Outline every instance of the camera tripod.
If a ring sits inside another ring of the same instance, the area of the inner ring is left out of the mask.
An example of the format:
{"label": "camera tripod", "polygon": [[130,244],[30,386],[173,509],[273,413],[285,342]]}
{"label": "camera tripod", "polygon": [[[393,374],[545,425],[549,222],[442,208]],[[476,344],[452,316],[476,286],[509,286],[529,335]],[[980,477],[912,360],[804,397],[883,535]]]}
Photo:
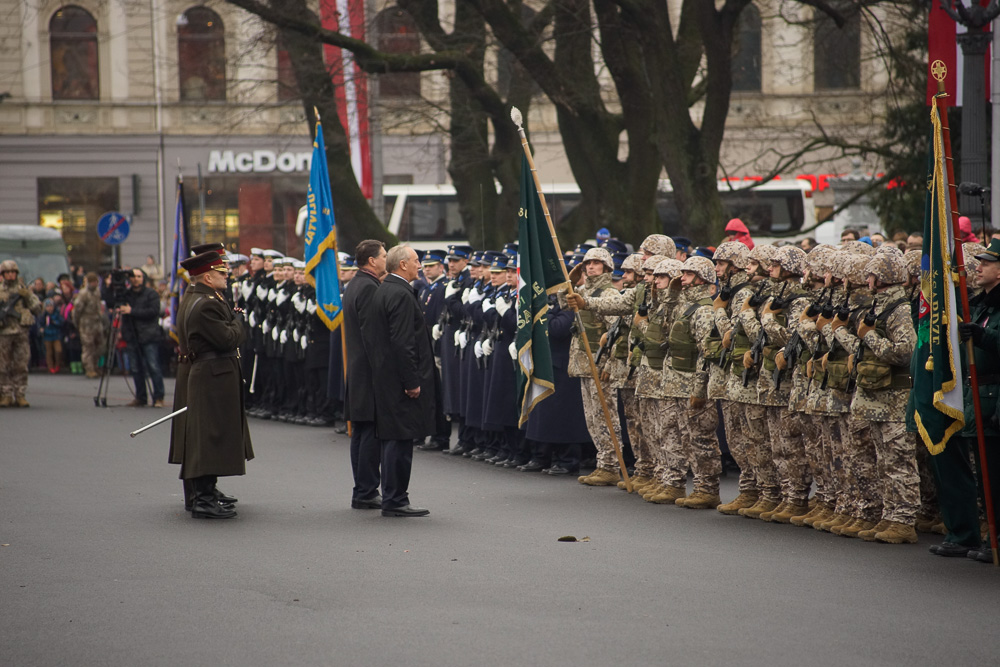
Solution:
{"label": "camera tripod", "polygon": [[[115,312],[107,338],[104,357],[105,361],[102,371],[97,392],[93,399],[95,407],[107,407],[107,396],[110,385],[110,378],[117,363],[117,357],[116,353],[121,336],[121,313]],[[128,387],[132,391],[128,375],[123,369],[123,376]],[[141,354],[135,355],[139,364],[145,363]],[[151,380],[145,372],[146,382],[150,384],[148,388],[151,392]]]}

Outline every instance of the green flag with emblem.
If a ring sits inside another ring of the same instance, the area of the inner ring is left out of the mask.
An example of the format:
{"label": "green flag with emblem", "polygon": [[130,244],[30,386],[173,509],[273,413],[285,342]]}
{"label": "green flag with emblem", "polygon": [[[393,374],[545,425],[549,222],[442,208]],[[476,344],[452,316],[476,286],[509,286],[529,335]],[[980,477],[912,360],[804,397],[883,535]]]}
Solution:
{"label": "green flag with emblem", "polygon": [[950,438],[964,428],[963,393],[958,338],[957,288],[952,269],[952,255],[955,243],[951,221],[952,215],[947,183],[943,131],[938,109],[935,104],[931,109],[932,129],[931,150],[929,154],[922,257],[919,308],[917,324],[917,346],[910,365],[913,378],[912,400],[915,422],[923,442],[931,454],[938,454],[944,450]]}
{"label": "green flag with emblem", "polygon": [[527,158],[522,156],[522,167],[519,217],[517,329],[515,344],[517,375],[517,395],[520,427],[525,424],[530,413],[538,403],[554,392],[554,379],[546,316],[549,309],[549,295],[568,285],[561,258],[556,251],[551,234],[543,213],[539,197]]}

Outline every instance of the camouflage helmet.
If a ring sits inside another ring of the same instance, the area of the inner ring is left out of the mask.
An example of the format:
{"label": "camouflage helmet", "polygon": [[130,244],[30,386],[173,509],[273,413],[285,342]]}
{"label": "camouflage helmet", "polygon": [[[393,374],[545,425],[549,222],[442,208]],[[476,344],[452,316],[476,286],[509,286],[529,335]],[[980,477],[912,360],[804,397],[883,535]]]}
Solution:
{"label": "camouflage helmet", "polygon": [[890,253],[876,253],[876,256],[870,259],[865,268],[866,274],[875,275],[879,282],[884,285],[892,285],[904,283],[908,280],[908,270],[901,253],[894,254]]}
{"label": "camouflage helmet", "polygon": [[841,249],[849,253],[867,256],[875,255],[875,249],[867,243],[859,241],[850,241],[841,245]]}
{"label": "camouflage helmet", "polygon": [[640,254],[631,254],[621,263],[621,268],[624,272],[630,270],[636,272],[642,272],[643,256]]}
{"label": "camouflage helmet", "polygon": [[699,256],[692,256],[687,258],[683,264],[682,271],[686,272],[690,271],[707,283],[714,284],[716,280],[715,266],[713,262],[707,258]]}
{"label": "camouflage helmet", "polygon": [[594,260],[601,261],[606,267],[609,272],[614,270],[614,264],[613,259],[609,251],[602,247],[596,247],[588,250],[584,256],[583,263]]}
{"label": "camouflage helmet", "polygon": [[654,275],[668,275],[672,278],[676,278],[680,277],[685,264],[673,258],[661,258],[654,266],[653,271]]}
{"label": "camouflage helmet", "polygon": [[663,255],[653,255],[642,260],[642,271],[653,271],[656,267],[658,263],[668,258]]}
{"label": "camouflage helmet", "polygon": [[979,254],[985,253],[987,249],[983,244],[975,242],[963,243],[963,252],[966,263],[971,258],[973,258]]}
{"label": "camouflage helmet", "polygon": [[11,259],[8,259],[0,262],[0,272],[13,271],[19,272],[19,268],[15,260]]}
{"label": "camouflage helmet", "polygon": [[646,237],[640,246],[640,251],[650,252],[654,255],[659,255],[674,258],[676,251],[676,246],[674,241],[671,237],[661,234],[653,234]]}
{"label": "camouflage helmet", "polygon": [[806,270],[806,252],[799,247],[792,245],[786,245],[777,249],[773,257],[772,262],[777,263],[781,268],[789,273],[800,276],[804,274]]}
{"label": "camouflage helmet", "polygon": [[741,242],[737,241],[728,241],[719,245],[713,256],[714,261],[727,261],[734,265],[736,268],[741,270],[746,269],[751,252],[747,246]]}
{"label": "camouflage helmet", "polygon": [[919,276],[921,271],[922,255],[922,251],[913,249],[906,252],[903,256],[910,276]]}
{"label": "camouflage helmet", "polygon": [[831,263],[835,256],[836,252],[832,246],[824,244],[820,244],[812,248],[806,255],[806,265],[813,276],[822,276],[831,271]]}
{"label": "camouflage helmet", "polygon": [[845,279],[849,282],[857,286],[867,286],[868,274],[867,266],[871,258],[860,254],[848,254],[843,260]]}
{"label": "camouflage helmet", "polygon": [[755,245],[748,255],[748,261],[756,261],[765,268],[769,267],[772,259],[777,251],[777,249],[774,245],[760,243]]}
{"label": "camouflage helmet", "polygon": [[902,257],[902,252],[896,245],[889,243],[884,243],[876,248],[875,254],[878,255],[882,254],[895,256]]}

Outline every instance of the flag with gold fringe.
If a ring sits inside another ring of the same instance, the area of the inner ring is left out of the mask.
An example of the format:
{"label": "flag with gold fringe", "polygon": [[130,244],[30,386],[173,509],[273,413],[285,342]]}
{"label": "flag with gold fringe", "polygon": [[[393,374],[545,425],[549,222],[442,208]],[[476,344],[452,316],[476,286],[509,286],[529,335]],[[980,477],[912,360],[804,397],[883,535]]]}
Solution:
{"label": "flag with gold fringe", "polygon": [[321,124],[317,116],[307,199],[308,218],[305,233],[305,274],[307,282],[316,289],[317,314],[330,330],[336,329],[342,321],[342,306],[338,272],[338,261],[336,229],[324,141]]}

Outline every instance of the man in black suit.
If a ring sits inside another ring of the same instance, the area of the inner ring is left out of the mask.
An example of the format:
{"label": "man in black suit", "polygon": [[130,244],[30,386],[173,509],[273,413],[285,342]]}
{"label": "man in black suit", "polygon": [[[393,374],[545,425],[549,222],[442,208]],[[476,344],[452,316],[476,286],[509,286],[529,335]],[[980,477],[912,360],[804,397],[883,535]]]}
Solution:
{"label": "man in black suit", "polygon": [[354,483],[351,506],[355,509],[379,509],[383,506],[379,493],[381,445],[376,436],[375,384],[369,350],[373,349],[365,340],[365,331],[372,326],[373,306],[386,266],[386,251],[383,244],[376,240],[365,240],[358,244],[355,257],[359,269],[356,276],[348,283],[343,295],[344,337],[347,347],[347,386],[344,406],[345,420],[352,423],[351,458]]}
{"label": "man in black suit", "polygon": [[387,276],[375,294],[371,315],[362,329],[372,366],[374,382],[376,432],[382,444],[382,515],[394,517],[423,516],[429,514],[428,510],[410,505],[407,491],[411,470],[414,441],[421,440],[435,432],[438,411],[436,404],[436,370],[429,333],[418,299],[410,283],[417,278],[420,267],[417,253],[409,246],[396,246],[388,251],[386,263]]}

